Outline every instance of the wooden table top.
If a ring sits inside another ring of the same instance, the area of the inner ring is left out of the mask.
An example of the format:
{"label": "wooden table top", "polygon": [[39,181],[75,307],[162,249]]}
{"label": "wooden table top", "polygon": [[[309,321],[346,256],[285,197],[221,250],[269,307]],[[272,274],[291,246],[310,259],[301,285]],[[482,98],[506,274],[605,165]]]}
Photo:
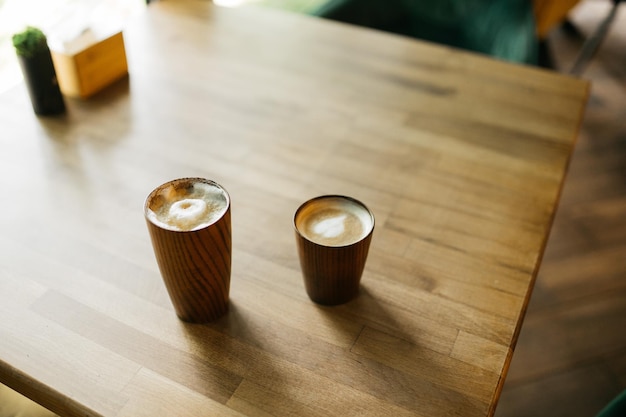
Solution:
{"label": "wooden table top", "polygon": [[[586,101],[588,82],[529,67],[517,66],[413,40],[309,17],[268,10],[214,8],[209,1],[163,1],[154,3],[124,29],[130,77],[87,101],[68,100],[65,118],[36,118],[23,83],[0,95],[0,181],[2,188],[0,235],[0,380],[63,416],[269,416],[492,416],[503,384],[554,215]],[[203,176],[224,185],[232,197],[233,263],[230,312],[209,325],[187,325],[176,318],[154,259],[142,210],[146,195],[169,178]],[[366,203],[376,215],[376,227],[359,297],[340,307],[319,307],[307,298],[299,269],[293,226],[295,208],[308,198],[327,193],[347,194]]]}

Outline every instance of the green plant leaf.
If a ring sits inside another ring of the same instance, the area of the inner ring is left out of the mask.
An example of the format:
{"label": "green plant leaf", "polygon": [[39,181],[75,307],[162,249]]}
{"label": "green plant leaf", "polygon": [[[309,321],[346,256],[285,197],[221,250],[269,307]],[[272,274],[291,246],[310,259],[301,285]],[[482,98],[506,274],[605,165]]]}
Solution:
{"label": "green plant leaf", "polygon": [[38,52],[47,48],[47,41],[46,37],[42,31],[36,27],[28,26],[24,31],[17,33],[12,36],[12,43],[16,50],[16,52],[19,56],[30,57],[34,56]]}

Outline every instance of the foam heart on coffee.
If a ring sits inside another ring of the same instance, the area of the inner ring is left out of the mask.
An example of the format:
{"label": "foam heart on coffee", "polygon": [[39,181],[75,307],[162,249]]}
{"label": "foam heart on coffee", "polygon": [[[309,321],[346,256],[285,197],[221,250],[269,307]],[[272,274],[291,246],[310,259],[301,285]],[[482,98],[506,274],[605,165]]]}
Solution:
{"label": "foam heart on coffee", "polygon": [[186,183],[182,182],[163,187],[153,198],[148,208],[148,218],[154,223],[171,230],[184,231],[196,230],[208,226],[220,218],[226,211],[228,204],[225,192],[215,185],[199,181],[190,181]]}
{"label": "foam heart on coffee", "polygon": [[373,229],[373,218],[366,208],[354,200],[339,196],[328,196],[312,200],[298,211],[295,220],[296,227],[301,234],[311,241],[327,246],[343,246],[352,244],[364,238]]}

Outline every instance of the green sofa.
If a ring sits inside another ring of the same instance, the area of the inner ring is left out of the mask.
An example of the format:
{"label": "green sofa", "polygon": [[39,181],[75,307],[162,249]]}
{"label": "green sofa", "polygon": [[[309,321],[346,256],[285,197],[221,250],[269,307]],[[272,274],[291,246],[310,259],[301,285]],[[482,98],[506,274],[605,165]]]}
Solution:
{"label": "green sofa", "polygon": [[501,59],[515,62],[533,64],[537,64],[538,44],[532,2],[528,0],[441,0],[434,2],[419,0],[329,0],[310,13],[321,17],[448,45],[489,55]]}
{"label": "green sofa", "polygon": [[303,13],[435,42],[485,54],[508,61],[531,64],[537,64],[538,46],[532,0],[440,0],[436,1],[410,0],[255,0],[254,3],[295,12]]}
{"label": "green sofa", "polygon": [[612,400],[596,417],[626,417],[626,389],[624,391]]}

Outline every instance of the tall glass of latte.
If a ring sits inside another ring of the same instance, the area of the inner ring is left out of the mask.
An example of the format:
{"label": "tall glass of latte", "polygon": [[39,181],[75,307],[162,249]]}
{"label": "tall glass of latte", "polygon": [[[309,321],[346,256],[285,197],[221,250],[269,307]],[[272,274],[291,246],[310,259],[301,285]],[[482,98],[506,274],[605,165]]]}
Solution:
{"label": "tall glass of latte", "polygon": [[200,178],[183,178],[170,181],[154,189],[147,197],[144,207],[144,213],[157,262],[166,287],[177,315],[183,321],[202,323],[214,320],[227,313],[230,284],[232,243],[231,230],[230,198],[225,189],[213,181]]}
{"label": "tall glass of latte", "polygon": [[327,195],[314,198],[301,205],[295,213],[294,222],[299,257],[306,290],[309,297],[314,302],[325,305],[335,305],[344,303],[355,297],[358,293],[361,278],[365,265],[374,228],[374,216],[364,204],[352,198],[338,195]]}

